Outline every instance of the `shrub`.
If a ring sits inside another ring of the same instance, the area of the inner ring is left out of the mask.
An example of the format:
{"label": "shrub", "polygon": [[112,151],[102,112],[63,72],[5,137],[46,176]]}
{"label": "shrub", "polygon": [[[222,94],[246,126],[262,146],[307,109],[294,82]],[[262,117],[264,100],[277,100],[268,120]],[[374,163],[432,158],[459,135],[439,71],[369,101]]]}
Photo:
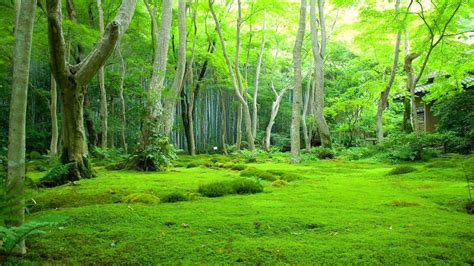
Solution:
{"label": "shrub", "polygon": [[133,169],[141,171],[164,171],[170,164],[171,166],[171,161],[177,158],[174,147],[170,143],[169,138],[161,134],[156,126],[152,126],[153,130],[148,138],[147,144],[145,146],[143,143],[139,144],[137,148],[133,154],[127,159],[125,164],[128,169]]}
{"label": "shrub", "polygon": [[263,185],[259,182],[255,180],[251,179],[241,179],[233,181],[232,181],[231,185],[232,189],[232,193],[233,192],[237,194],[253,194],[258,193],[263,191]]}
{"label": "shrub", "polygon": [[199,186],[198,191],[198,192],[204,196],[209,197],[220,197],[232,193],[232,187],[231,187],[229,182],[213,182],[215,183],[206,184]]}
{"label": "shrub", "polygon": [[256,180],[243,178],[241,179],[224,182],[216,182],[208,184],[202,185],[199,187],[198,192],[202,195],[208,197],[219,197],[230,194],[253,194],[258,193],[263,191],[263,185]]}
{"label": "shrub", "polygon": [[242,150],[241,153],[242,157],[244,158],[246,163],[252,163],[256,162],[256,154],[251,151],[247,150]]}
{"label": "shrub", "polygon": [[390,175],[397,175],[404,174],[416,171],[416,168],[409,166],[397,166],[388,173]]}
{"label": "shrub", "polygon": [[272,182],[272,186],[277,187],[283,187],[288,185],[288,182],[284,180],[278,179],[279,180],[274,180],[276,181]]}
{"label": "shrub", "polygon": [[194,168],[198,166],[200,166],[195,162],[191,162],[185,167],[188,168]]}
{"label": "shrub", "polygon": [[189,199],[187,196],[182,193],[178,192],[174,192],[169,194],[161,198],[161,202],[171,203],[175,202],[184,201],[188,201]]}
{"label": "shrub", "polygon": [[399,160],[411,161],[428,159],[434,156],[438,156],[434,149],[438,149],[443,146],[446,136],[442,134],[431,134],[423,133],[417,132],[419,133],[414,133],[406,134],[402,133],[398,134],[391,134],[384,140],[383,145],[384,149],[388,151],[389,158]]}
{"label": "shrub", "polygon": [[315,154],[315,156],[319,159],[331,159],[335,158],[335,153],[332,149],[323,147],[314,147],[313,149],[312,147],[311,153]]}
{"label": "shrub", "polygon": [[42,159],[42,157],[40,153],[36,151],[32,151],[30,154],[30,159],[33,160]]}
{"label": "shrub", "polygon": [[235,165],[231,168],[232,170],[241,171],[246,169],[247,167],[246,165],[238,164]]}
{"label": "shrub", "polygon": [[65,184],[69,182],[76,181],[78,180],[77,175],[73,174],[78,169],[74,169],[78,166],[74,163],[69,163],[67,164],[62,164],[57,166],[52,169],[42,178],[41,179],[38,185],[38,186],[43,187],[53,187]]}
{"label": "shrub", "polygon": [[157,197],[153,195],[145,193],[132,193],[122,198],[122,202],[127,203],[137,203],[152,204],[156,204],[160,202],[160,199]]}

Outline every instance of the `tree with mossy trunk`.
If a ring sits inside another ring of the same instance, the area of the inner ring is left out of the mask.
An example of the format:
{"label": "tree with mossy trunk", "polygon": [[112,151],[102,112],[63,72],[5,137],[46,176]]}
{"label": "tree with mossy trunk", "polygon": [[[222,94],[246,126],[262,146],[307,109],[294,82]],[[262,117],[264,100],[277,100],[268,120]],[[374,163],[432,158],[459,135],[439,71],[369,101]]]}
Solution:
{"label": "tree with mossy trunk", "polygon": [[51,71],[55,79],[59,89],[62,109],[62,139],[63,141],[61,159],[62,163],[71,165],[70,175],[77,179],[93,177],[93,175],[87,161],[88,151],[86,143],[83,117],[84,109],[84,97],[87,84],[104,64],[107,59],[113,52],[116,45],[128,27],[135,9],[136,0],[123,0],[121,5],[114,19],[107,26],[104,32],[93,49],[85,59],[77,64],[70,64],[66,59],[67,54],[62,25],[61,1],[57,0],[47,0],[48,30],[49,51]]}

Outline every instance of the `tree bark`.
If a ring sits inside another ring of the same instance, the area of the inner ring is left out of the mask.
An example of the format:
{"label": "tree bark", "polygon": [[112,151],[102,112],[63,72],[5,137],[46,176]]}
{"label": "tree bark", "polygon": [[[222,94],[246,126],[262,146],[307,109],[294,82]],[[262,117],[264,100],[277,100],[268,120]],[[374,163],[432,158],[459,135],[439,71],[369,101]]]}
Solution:
{"label": "tree bark", "polygon": [[289,88],[285,88],[281,90],[278,94],[274,88],[273,81],[271,81],[271,87],[273,92],[275,96],[275,100],[272,103],[272,107],[271,112],[270,119],[265,131],[264,146],[264,150],[268,152],[269,151],[270,151],[271,140],[271,136],[272,128],[274,124],[276,116],[277,116],[282,98],[285,93],[288,89]]}
{"label": "tree bark", "polygon": [[262,62],[265,45],[265,41],[266,19],[266,15],[264,10],[263,19],[262,38],[259,51],[258,56],[255,75],[254,88],[252,102],[252,108],[253,106],[252,115],[252,133],[254,140],[256,137],[258,121],[258,115],[257,117],[258,112],[257,105],[258,89],[259,83],[260,73]]}
{"label": "tree bark", "polygon": [[134,12],[136,0],[124,0],[121,5],[113,21],[106,27],[105,31],[93,49],[85,59],[76,65],[70,65],[66,60],[66,52],[62,28],[61,13],[61,5],[59,0],[47,0],[48,24],[48,37],[49,45],[50,65],[52,73],[55,78],[61,92],[63,144],[61,157],[63,164],[72,164],[72,178],[76,179],[92,177],[93,175],[87,160],[88,152],[85,140],[85,133],[83,119],[83,109],[85,89],[86,85],[97,72],[114,50],[116,44],[128,27]]}
{"label": "tree bark", "polygon": [[120,43],[119,43],[116,49],[117,54],[120,62],[120,68],[121,72],[120,76],[120,80],[119,95],[121,111],[121,131],[120,129],[121,144],[124,151],[126,154],[128,151],[128,146],[126,141],[125,130],[127,122],[126,119],[126,107],[124,97],[124,85],[126,70],[126,64],[121,52],[121,48]]}
{"label": "tree bark", "polygon": [[[27,103],[27,98],[29,71],[33,29],[36,5],[36,1],[31,1],[25,0],[17,2],[19,8],[16,15],[16,22],[14,34],[15,38],[15,42],[13,58],[13,68],[12,87],[9,118],[8,159],[6,186],[6,196],[10,206],[7,211],[5,222],[7,225],[15,227],[20,226],[24,223],[24,197],[25,163],[25,151],[26,135],[25,135]],[[26,249],[25,242],[21,240],[17,252],[20,254],[26,254]]]}
{"label": "tree bark", "polygon": [[[159,31],[155,11],[156,13],[156,8],[152,10],[148,3],[148,0],[145,0],[145,4],[151,17],[152,33],[153,41],[154,45],[153,68],[151,80],[149,88],[149,119],[153,121],[162,115],[162,92],[165,78],[168,54],[170,35],[172,16],[172,0],[162,0],[161,17],[161,21]],[[147,139],[149,132],[145,135]],[[159,126],[158,124],[153,126]]]}
{"label": "tree bark", "polygon": [[310,9],[311,38],[312,42],[312,48],[314,60],[315,74],[315,118],[321,140],[322,146],[330,149],[332,145],[331,142],[330,131],[324,116],[324,56],[326,47],[327,39],[324,14],[324,0],[318,0],[319,21],[321,32],[321,41],[319,45],[318,36],[316,12],[316,0],[311,0]]}
{"label": "tree bark", "polygon": [[409,53],[405,58],[404,71],[406,72],[407,78],[407,88],[410,93],[411,97],[410,105],[411,113],[411,123],[413,131],[417,132],[418,128],[416,118],[417,115],[415,97],[415,89],[416,85],[415,76],[413,68],[413,60],[414,60],[420,56],[420,54],[418,53]]}
{"label": "tree bark", "polygon": [[[255,157],[255,149],[254,140],[251,129],[251,118],[249,108],[245,99],[240,89],[243,87],[240,77],[238,73],[240,69],[236,68],[235,70],[237,75],[234,74],[234,70],[228,56],[222,32],[219,21],[213,8],[213,0],[208,0],[210,11],[214,19],[219,37],[224,56],[232,82],[236,95],[241,104],[243,108],[244,120],[249,150],[252,152],[252,157]],[[240,41],[240,35],[241,13],[241,4],[240,0],[238,0],[238,13],[236,43],[236,64],[238,68],[238,59]]]}
{"label": "tree bark", "polygon": [[[379,144],[382,143],[384,137],[383,130],[383,111],[386,109],[389,93],[395,79],[398,63],[400,49],[401,35],[401,30],[398,30],[396,37],[396,40],[394,52],[394,57],[392,66],[389,80],[387,83],[385,88],[381,94],[380,99],[378,103],[376,118],[376,123],[377,141]],[[397,0],[395,4],[395,9],[398,14],[399,9],[400,1],[401,0]]]}
{"label": "tree bark", "polygon": [[227,154],[226,140],[227,132],[227,113],[225,101],[224,96],[225,96],[224,91],[222,88],[220,91],[221,115],[222,117],[221,127],[222,125],[221,137],[222,149],[225,155],[226,154]]}
{"label": "tree bark", "polygon": [[302,118],[301,120],[303,129],[303,133],[305,145],[305,149],[308,153],[309,152],[311,148],[311,143],[310,134],[307,125],[306,120],[309,108],[310,99],[310,95],[312,95],[312,88],[311,84],[312,78],[310,73],[308,81],[304,100]]}
{"label": "tree bark", "polygon": [[186,66],[186,8],[184,0],[178,0],[178,21],[179,43],[177,63],[176,73],[172,85],[171,90],[171,94],[170,98],[165,100],[164,105],[163,115],[164,119],[164,132],[165,136],[170,136],[172,128],[174,121],[174,115],[178,98],[181,93],[184,77]]}
{"label": "tree bark", "polygon": [[51,99],[50,104],[51,126],[51,133],[50,152],[50,156],[51,158],[55,158],[57,156],[58,152],[58,132],[57,111],[57,87],[56,82],[52,74],[50,80],[50,95]]}
{"label": "tree bark", "polygon": [[[108,119],[107,102],[107,98],[105,86],[105,67],[103,66],[99,68],[98,74],[100,101],[100,111],[101,133],[101,142],[100,144],[102,148],[107,148],[108,125],[107,121]],[[99,19],[99,27],[101,35],[105,34],[104,33],[104,21],[102,5],[102,0],[97,0],[97,4]]]}
{"label": "tree bark", "polygon": [[301,110],[302,94],[301,59],[301,52],[306,24],[306,16],[307,0],[301,0],[300,5],[300,16],[299,23],[296,40],[293,50],[294,78],[293,100],[292,107],[292,118],[290,136],[291,134],[291,161],[294,163],[300,163],[300,130]]}

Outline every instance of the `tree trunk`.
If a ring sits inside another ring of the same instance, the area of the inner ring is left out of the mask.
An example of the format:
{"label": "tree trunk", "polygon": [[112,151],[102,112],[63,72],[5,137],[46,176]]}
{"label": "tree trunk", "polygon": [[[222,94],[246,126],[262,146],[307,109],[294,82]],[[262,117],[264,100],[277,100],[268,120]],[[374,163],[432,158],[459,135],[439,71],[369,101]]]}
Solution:
{"label": "tree trunk", "polygon": [[241,103],[239,102],[237,107],[237,111],[236,128],[236,150],[239,151],[241,150],[242,132],[242,112],[243,108]]}
{"label": "tree trunk", "polygon": [[299,25],[296,39],[293,51],[294,77],[293,101],[292,106],[292,118],[290,136],[291,134],[291,159],[293,163],[300,163],[300,127],[301,113],[302,91],[301,63],[301,50],[303,42],[304,35],[306,23],[306,16],[307,0],[301,0]]}
{"label": "tree trunk", "polygon": [[311,147],[310,133],[309,132],[306,121],[308,110],[309,110],[310,96],[312,94],[312,90],[311,81],[312,79],[310,74],[307,84],[307,85],[304,102],[303,107],[302,119],[301,120],[303,129],[303,133],[305,144],[305,149],[308,153],[310,151]]}
{"label": "tree trunk", "polygon": [[256,156],[255,155],[255,149],[254,140],[251,129],[251,118],[249,108],[241,90],[243,86],[240,78],[238,66],[238,58],[240,42],[240,35],[241,13],[241,4],[240,0],[238,0],[238,13],[236,43],[236,66],[235,72],[238,74],[234,75],[234,70],[228,56],[226,48],[225,43],[219,21],[217,17],[213,8],[213,0],[208,0],[210,11],[214,19],[222,48],[224,57],[226,62],[235,92],[237,97],[241,104],[243,108],[243,116],[246,129],[246,132],[249,150],[252,152],[252,157]]}
{"label": "tree trunk", "polygon": [[285,93],[285,92],[289,89],[285,88],[278,93],[276,91],[274,88],[273,81],[271,81],[271,86],[273,93],[274,91],[275,99],[272,104],[272,108],[269,122],[266,128],[265,133],[264,143],[264,147],[263,147],[266,152],[270,151],[271,139],[271,134],[272,128],[274,124],[276,116],[277,116],[282,98]]}
{"label": "tree trunk", "polygon": [[258,115],[257,104],[258,90],[260,73],[265,45],[265,41],[266,19],[266,14],[264,10],[263,17],[263,27],[262,29],[263,33],[259,51],[258,56],[256,68],[254,87],[252,103],[253,110],[252,115],[253,115],[252,120],[252,133],[254,140],[256,137],[258,121],[258,118],[257,113]]}
{"label": "tree trunk", "polygon": [[[103,66],[99,68],[98,74],[100,101],[100,111],[101,133],[101,142],[100,144],[102,148],[107,148],[107,144],[108,140],[107,138],[108,130],[108,126],[107,122],[108,118],[107,103],[107,98],[105,86],[105,67]],[[99,17],[99,27],[101,35],[105,34],[104,33],[104,21],[102,5],[102,0],[97,0],[98,13]]]}
{"label": "tree trunk", "polygon": [[[15,38],[15,43],[13,59],[13,68],[12,87],[9,118],[9,129],[8,160],[6,186],[6,195],[9,205],[5,221],[6,224],[13,227],[21,226],[24,222],[24,191],[25,167],[25,133],[27,102],[27,98],[29,71],[33,29],[35,14],[36,2],[25,0],[17,4],[17,8],[15,30],[14,34]],[[21,241],[18,245],[17,253],[22,254],[26,253],[25,241]]]}
{"label": "tree trunk", "polygon": [[165,127],[164,123],[158,123],[163,117],[162,94],[165,78],[168,54],[170,35],[172,16],[172,0],[162,0],[161,17],[161,21],[159,29],[156,17],[156,7],[152,10],[148,3],[148,0],[144,0],[145,4],[149,13],[151,20],[152,39],[154,46],[153,67],[151,79],[148,92],[148,101],[147,105],[148,111],[147,122],[144,123],[142,141],[143,148],[148,145],[148,139],[151,133],[153,127],[158,127],[159,131],[164,135]]}
{"label": "tree trunk", "polygon": [[70,65],[66,60],[66,55],[64,39],[62,30],[61,11],[61,3],[57,0],[47,0],[48,26],[48,35],[50,62],[51,71],[56,80],[61,92],[63,144],[61,158],[63,164],[70,164],[70,173],[69,178],[73,180],[83,178],[87,178],[93,176],[87,160],[88,153],[85,138],[85,133],[83,119],[83,112],[85,89],[86,85],[103,65],[107,59],[112,53],[117,43],[127,28],[133,15],[136,3],[136,0],[124,0],[121,5],[114,20],[107,26],[104,33],[98,41],[96,45],[85,59],[76,65]]}
{"label": "tree trunk", "polygon": [[177,63],[176,73],[172,84],[171,91],[171,98],[166,100],[164,104],[165,107],[163,111],[164,123],[164,132],[165,136],[170,136],[172,130],[174,119],[174,115],[178,98],[181,93],[184,77],[186,66],[186,8],[184,0],[178,0],[178,20],[179,42],[178,54]]}
{"label": "tree trunk", "polygon": [[[416,83],[412,64],[413,60],[414,60],[420,56],[420,54],[418,53],[410,53],[405,57],[404,70],[406,72],[407,78],[407,89],[410,93],[411,97],[409,106],[411,111],[410,117],[411,117],[410,121],[411,127],[413,131],[417,132],[418,128],[417,127],[416,115],[415,90]],[[409,114],[407,113],[408,108],[407,103],[405,103],[405,115]],[[410,128],[408,126],[404,126],[405,130],[406,129]],[[408,121],[403,121],[406,123]]]}
{"label": "tree trunk", "polygon": [[121,71],[120,80],[119,95],[121,110],[121,131],[120,135],[121,139],[121,144],[124,151],[126,154],[128,151],[128,146],[126,140],[125,132],[126,124],[126,107],[124,97],[124,84],[126,71],[126,67],[124,59],[122,55],[121,50],[120,43],[116,49],[118,57],[120,61],[120,67]]}
{"label": "tree trunk", "polygon": [[321,45],[319,44],[317,27],[316,8],[316,0],[311,0],[310,9],[311,38],[312,42],[312,48],[314,60],[315,74],[315,118],[321,140],[322,146],[330,149],[332,145],[331,142],[330,131],[324,116],[324,54],[327,40],[324,13],[324,0],[318,0],[319,20],[321,31]]}
{"label": "tree trunk", "polygon": [[224,154],[227,154],[226,140],[227,132],[227,113],[225,101],[224,97],[225,95],[223,90],[220,90],[220,101],[221,105],[222,125],[221,139],[222,147]]}
{"label": "tree trunk", "polygon": [[[389,93],[395,79],[396,72],[398,64],[401,36],[401,30],[398,30],[396,37],[396,41],[394,53],[394,57],[392,66],[391,71],[390,78],[384,90],[381,94],[380,99],[378,103],[376,118],[376,123],[377,141],[379,144],[382,143],[384,137],[383,130],[383,111],[386,109]],[[397,0],[395,4],[395,8],[398,13],[399,10],[400,0]]]}
{"label": "tree trunk", "polygon": [[50,104],[51,124],[51,134],[50,153],[50,157],[54,159],[57,155],[58,151],[58,132],[57,111],[57,87],[56,82],[52,74],[51,76],[50,90],[51,98]]}

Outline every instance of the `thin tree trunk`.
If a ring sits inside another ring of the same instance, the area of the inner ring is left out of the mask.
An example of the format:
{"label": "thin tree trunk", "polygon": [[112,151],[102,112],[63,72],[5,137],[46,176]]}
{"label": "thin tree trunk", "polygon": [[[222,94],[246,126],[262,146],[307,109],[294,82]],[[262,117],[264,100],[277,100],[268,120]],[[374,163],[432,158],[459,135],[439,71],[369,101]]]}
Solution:
{"label": "thin tree trunk", "polygon": [[254,140],[256,137],[258,121],[258,115],[257,117],[258,111],[257,107],[258,89],[259,83],[260,73],[265,45],[265,41],[266,19],[266,14],[264,10],[263,19],[262,38],[258,55],[255,77],[253,96],[252,103],[253,110],[252,115],[253,115],[252,120],[252,133]]}
{"label": "thin tree trunk", "polygon": [[58,151],[58,132],[57,111],[57,87],[56,82],[52,74],[51,75],[50,91],[51,97],[50,105],[51,123],[51,132],[50,153],[50,157],[54,159],[57,155]]}
{"label": "thin tree trunk", "polygon": [[267,126],[265,131],[264,146],[264,150],[266,151],[270,151],[271,140],[271,136],[272,128],[274,124],[276,116],[277,116],[282,98],[287,90],[289,88],[285,88],[278,93],[276,91],[274,88],[273,81],[271,81],[271,87],[273,92],[275,96],[275,99],[272,104],[272,108],[269,122]]}
{"label": "thin tree trunk", "polygon": [[312,78],[310,73],[308,80],[303,107],[302,119],[300,120],[302,121],[303,133],[305,144],[305,149],[308,153],[310,151],[311,147],[310,135],[309,132],[306,121],[308,110],[310,100],[310,96],[312,93],[312,89],[311,82]]}
{"label": "thin tree trunk", "polygon": [[226,140],[227,132],[227,114],[226,105],[224,97],[225,97],[224,91],[222,88],[220,91],[221,115],[222,117],[222,124],[221,139],[222,147],[224,154],[227,154]]}
{"label": "thin tree trunk", "polygon": [[306,23],[306,16],[307,0],[301,0],[299,24],[295,44],[293,50],[294,78],[293,100],[292,107],[292,118],[290,136],[291,134],[291,159],[293,163],[300,163],[300,128],[301,112],[302,90],[301,63],[301,50],[303,42],[304,35]]}
{"label": "thin tree trunk", "polygon": [[[33,29],[35,14],[36,2],[25,0],[17,4],[16,22],[14,35],[15,37],[15,44],[13,58],[13,69],[12,86],[9,117],[8,154],[8,160],[6,186],[6,196],[10,206],[7,211],[6,224],[14,227],[21,226],[24,222],[24,195],[25,165],[25,155],[26,135],[25,135],[27,104],[27,98],[29,71],[32,42]],[[26,251],[25,241],[21,241],[18,245],[17,253],[25,255]]]}
{"label": "thin tree trunk", "polygon": [[243,108],[243,116],[246,129],[246,132],[249,150],[252,152],[252,157],[256,156],[255,155],[255,150],[254,139],[252,135],[251,128],[251,118],[249,108],[245,99],[243,95],[240,90],[243,86],[240,77],[238,66],[238,58],[240,42],[240,35],[241,13],[241,4],[240,0],[238,0],[238,10],[237,30],[236,41],[237,45],[236,54],[236,63],[237,67],[235,70],[238,75],[234,75],[234,70],[228,56],[226,48],[225,43],[219,21],[212,6],[213,4],[213,0],[208,0],[210,11],[214,19],[222,48],[224,57],[226,62],[235,92],[237,97],[241,104]]}
{"label": "thin tree trunk", "polygon": [[[107,148],[107,142],[108,126],[107,122],[108,118],[107,103],[107,98],[105,86],[105,71],[104,66],[99,68],[98,74],[100,101],[100,111],[101,133],[101,148]],[[102,0],[97,0],[98,13],[99,17],[99,27],[101,35],[105,34],[104,33],[104,21],[102,5]]]}
{"label": "thin tree trunk", "polygon": [[121,144],[124,151],[126,154],[128,151],[128,146],[126,140],[125,132],[126,124],[126,107],[124,97],[124,85],[126,70],[126,64],[121,52],[121,48],[120,43],[116,49],[116,50],[120,63],[121,74],[120,75],[120,80],[119,95],[121,110]]}
{"label": "thin tree trunk", "polygon": [[[382,143],[384,137],[383,130],[383,111],[386,109],[389,93],[395,79],[399,56],[401,36],[401,30],[398,30],[396,37],[396,42],[394,52],[394,57],[392,66],[389,80],[384,90],[381,94],[377,109],[376,120],[377,141],[379,144]],[[395,4],[396,13],[399,11],[400,0],[397,0]]]}

